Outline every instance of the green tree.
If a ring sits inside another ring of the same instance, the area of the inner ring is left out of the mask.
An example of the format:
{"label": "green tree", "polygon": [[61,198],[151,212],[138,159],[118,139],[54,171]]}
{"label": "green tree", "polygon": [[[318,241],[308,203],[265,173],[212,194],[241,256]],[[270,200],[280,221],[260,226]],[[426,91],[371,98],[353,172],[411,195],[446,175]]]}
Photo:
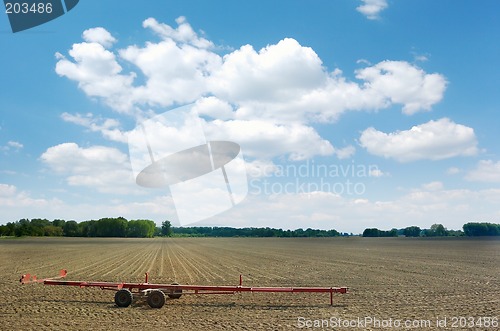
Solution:
{"label": "green tree", "polygon": [[441,224],[433,224],[430,229],[432,236],[436,236],[440,237],[445,236],[447,235],[447,231],[445,227]]}
{"label": "green tree", "polygon": [[4,225],[0,225],[0,236],[15,236],[16,234],[16,223],[10,222],[8,222],[8,223]]}
{"label": "green tree", "polygon": [[64,223],[63,230],[64,236],[71,237],[75,237],[80,236],[82,235],[79,224],[75,221],[73,220],[71,220]]}
{"label": "green tree", "polygon": [[126,237],[127,233],[127,223],[128,223],[126,219],[122,217],[116,218],[103,218],[98,220],[95,224],[96,236],[99,237]]}
{"label": "green tree", "polygon": [[52,221],[52,225],[62,228],[64,228],[64,226],[66,222],[65,220],[57,219],[56,219]]}
{"label": "green tree", "polygon": [[97,221],[93,220],[89,220],[91,221],[84,221],[79,223],[78,225],[79,229],[79,233],[84,237],[96,237],[96,227]]}
{"label": "green tree", "polygon": [[155,229],[156,226],[154,222],[150,220],[132,220],[128,222],[128,236],[131,237],[138,237],[149,238],[153,237]]}
{"label": "green tree", "polygon": [[46,219],[33,219],[30,221],[31,229],[31,236],[45,236],[44,229],[47,226],[52,225],[50,221]]}
{"label": "green tree", "polygon": [[163,222],[162,223],[161,231],[162,235],[167,236],[171,236],[173,232],[172,229],[172,227],[170,221],[167,220]]}
{"label": "green tree", "polygon": [[421,232],[421,228],[417,226],[411,226],[404,229],[403,234],[407,237],[419,237]]}
{"label": "green tree", "polygon": [[379,237],[380,233],[380,230],[376,228],[368,228],[364,230],[362,236],[365,237]]}
{"label": "green tree", "polygon": [[483,222],[481,223],[469,222],[471,223],[464,224],[463,227],[464,232],[466,236],[500,236],[500,224],[495,224]]}
{"label": "green tree", "polygon": [[22,236],[28,236],[32,235],[32,227],[30,223],[29,219],[21,219],[16,223],[15,230],[15,235],[19,237]]}
{"label": "green tree", "polygon": [[52,225],[48,225],[43,228],[43,235],[46,236],[63,236],[63,229],[60,227]]}

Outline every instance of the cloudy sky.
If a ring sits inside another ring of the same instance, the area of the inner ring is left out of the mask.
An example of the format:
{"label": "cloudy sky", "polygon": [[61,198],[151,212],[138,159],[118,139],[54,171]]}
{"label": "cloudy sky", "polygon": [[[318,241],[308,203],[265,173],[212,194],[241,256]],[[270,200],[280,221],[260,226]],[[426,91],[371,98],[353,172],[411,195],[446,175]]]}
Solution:
{"label": "cloudy sky", "polygon": [[[333,228],[345,232],[361,233],[365,227],[398,228],[414,225],[426,227],[438,222],[450,229],[458,229],[468,221],[500,221],[500,150],[499,146],[500,78],[500,26],[498,1],[406,0],[280,1],[153,1],[144,3],[86,0],[62,17],[38,27],[13,35],[6,15],[0,15],[0,190],[0,223],[38,217],[83,220],[105,217],[148,218],[160,223],[166,219],[179,223],[169,187],[154,189],[137,186],[131,166],[127,139],[138,123],[191,103],[200,115],[208,139],[233,141],[241,145],[248,179],[248,195],[233,208],[201,222],[206,225]],[[205,205],[202,192],[195,197],[201,206]]]}

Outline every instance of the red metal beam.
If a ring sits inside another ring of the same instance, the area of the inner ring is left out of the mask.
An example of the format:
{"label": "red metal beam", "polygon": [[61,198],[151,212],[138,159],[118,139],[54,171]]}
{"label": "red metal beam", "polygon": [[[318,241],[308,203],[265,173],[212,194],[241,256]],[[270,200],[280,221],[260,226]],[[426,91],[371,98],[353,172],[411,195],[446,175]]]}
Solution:
{"label": "red metal beam", "polygon": [[330,303],[333,304],[333,293],[339,293],[343,294],[348,292],[348,287],[251,287],[242,285],[242,277],[240,274],[240,285],[236,286],[218,286],[196,285],[186,285],[156,284],[148,283],[148,273],[146,273],[146,282],[142,283],[99,282],[79,281],[74,281],[56,280],[56,278],[63,278],[67,275],[66,270],[61,270],[59,277],[38,280],[35,276],[27,274],[21,277],[21,283],[43,282],[44,285],[67,286],[76,286],[81,288],[86,287],[97,287],[104,289],[114,290],[127,289],[138,292],[146,290],[158,289],[173,293],[177,291],[182,291],[182,294],[232,294],[238,292],[290,293],[330,293]]}
{"label": "red metal beam", "polygon": [[[104,282],[71,281],[51,280],[47,279],[42,281],[46,285],[56,285],[86,287],[101,287],[121,289],[124,288],[132,290],[133,289],[143,290],[148,289],[161,289],[171,291],[180,290],[187,291],[191,290],[200,292],[209,291],[238,292],[281,292],[294,293],[298,292],[315,293],[347,293],[348,287],[259,287],[237,286],[218,286],[196,285],[178,285],[162,284],[140,283],[126,283]],[[202,295],[206,293],[198,293]]]}
{"label": "red metal beam", "polygon": [[336,293],[346,293],[348,289],[347,287],[259,287],[237,286],[223,286],[191,285],[178,285],[162,284],[140,283],[126,283],[104,282],[71,281],[50,280],[45,280],[42,282],[46,285],[60,285],[67,286],[90,287],[101,287],[121,289],[121,288],[145,290],[146,289],[162,289],[172,291],[178,290],[209,291],[242,292],[297,292],[320,293],[327,293],[331,292]]}

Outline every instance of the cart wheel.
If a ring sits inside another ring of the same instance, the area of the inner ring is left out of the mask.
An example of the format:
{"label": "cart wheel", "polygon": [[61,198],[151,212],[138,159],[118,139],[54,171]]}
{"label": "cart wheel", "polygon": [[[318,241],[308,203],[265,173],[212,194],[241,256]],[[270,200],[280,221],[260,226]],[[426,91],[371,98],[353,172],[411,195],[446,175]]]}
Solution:
{"label": "cart wheel", "polygon": [[[182,289],[178,289],[178,290],[171,291],[168,295],[169,298],[174,299],[179,299],[182,295]],[[177,283],[173,283],[170,285],[180,285]]]}
{"label": "cart wheel", "polygon": [[152,308],[160,308],[164,305],[165,301],[165,294],[160,290],[154,289],[156,290],[151,290],[147,297],[147,301],[148,305]]}
{"label": "cart wheel", "polygon": [[115,304],[119,307],[127,307],[132,303],[133,297],[133,296],[130,290],[126,289],[121,289],[115,293],[115,298],[114,296]]}

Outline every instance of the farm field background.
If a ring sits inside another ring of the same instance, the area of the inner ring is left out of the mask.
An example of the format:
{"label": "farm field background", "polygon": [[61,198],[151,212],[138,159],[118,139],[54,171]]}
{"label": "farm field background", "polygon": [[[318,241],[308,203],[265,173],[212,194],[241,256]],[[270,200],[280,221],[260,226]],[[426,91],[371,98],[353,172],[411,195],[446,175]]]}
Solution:
{"label": "farm field background", "polygon": [[[2,296],[0,303],[0,321],[4,330],[55,329],[101,330],[120,329],[161,330],[166,329],[187,330],[214,329],[279,330],[299,327],[298,319],[315,320],[337,318],[348,320],[369,317],[379,319],[430,320],[434,330],[436,318],[469,317],[498,317],[500,312],[500,241],[492,239],[446,238],[442,239],[380,238],[165,238],[143,239],[105,238],[29,238],[0,240],[0,288]],[[168,300],[163,309],[150,309],[143,300],[134,302],[129,308],[117,308],[113,301],[114,292],[91,288],[79,288],[63,286],[19,285],[19,276],[24,273],[31,273],[41,277],[55,276],[62,267],[68,270],[67,280],[143,282],[145,271],[150,272],[150,282],[210,285],[237,285],[241,273],[246,286],[349,286],[350,294],[334,294],[334,306],[329,306],[329,294],[275,293],[246,293],[231,295],[184,295],[180,300]]]}

